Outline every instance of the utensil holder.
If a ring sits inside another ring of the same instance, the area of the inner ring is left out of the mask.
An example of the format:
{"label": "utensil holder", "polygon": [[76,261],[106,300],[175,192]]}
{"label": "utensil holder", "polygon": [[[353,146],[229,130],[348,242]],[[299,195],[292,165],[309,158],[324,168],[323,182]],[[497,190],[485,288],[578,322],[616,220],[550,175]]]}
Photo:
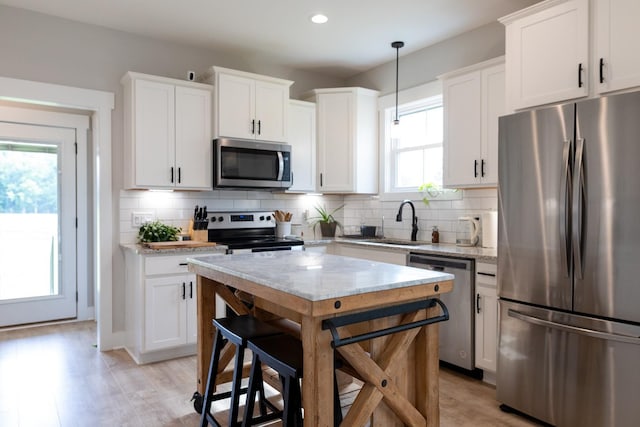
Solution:
{"label": "utensil holder", "polygon": [[190,220],[189,227],[189,234],[191,238],[191,240],[195,241],[206,242],[208,241],[208,230],[194,230],[193,226],[194,224],[193,220]]}
{"label": "utensil holder", "polygon": [[276,237],[281,238],[282,238],[288,235],[291,235],[291,222],[276,222]]}

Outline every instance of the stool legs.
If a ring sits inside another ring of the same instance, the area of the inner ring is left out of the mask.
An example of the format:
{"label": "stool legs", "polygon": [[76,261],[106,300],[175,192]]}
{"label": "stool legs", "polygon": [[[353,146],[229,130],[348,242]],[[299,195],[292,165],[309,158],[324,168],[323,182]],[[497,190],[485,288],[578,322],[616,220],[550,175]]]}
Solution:
{"label": "stool legs", "polygon": [[209,415],[214,393],[219,360],[221,351],[225,344],[225,340],[220,332],[216,330],[216,336],[214,342],[214,347],[211,359],[207,381],[201,418],[200,427],[204,427],[208,426],[210,420],[217,425],[217,422]]}

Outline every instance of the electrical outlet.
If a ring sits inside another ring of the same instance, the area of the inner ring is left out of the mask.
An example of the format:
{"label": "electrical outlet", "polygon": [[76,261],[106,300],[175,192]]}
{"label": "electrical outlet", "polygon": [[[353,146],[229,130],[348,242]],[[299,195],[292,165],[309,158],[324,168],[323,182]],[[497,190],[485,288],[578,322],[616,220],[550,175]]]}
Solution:
{"label": "electrical outlet", "polygon": [[154,214],[151,212],[133,212],[132,215],[132,228],[138,228],[144,224],[148,222],[152,222],[155,218],[154,219]]}

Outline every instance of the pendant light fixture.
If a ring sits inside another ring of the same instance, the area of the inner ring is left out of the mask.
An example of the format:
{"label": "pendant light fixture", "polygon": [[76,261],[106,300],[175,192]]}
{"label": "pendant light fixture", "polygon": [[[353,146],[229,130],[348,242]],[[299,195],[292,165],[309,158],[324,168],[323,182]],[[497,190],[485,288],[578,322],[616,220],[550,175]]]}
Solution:
{"label": "pendant light fixture", "polygon": [[399,64],[399,49],[404,46],[404,42],[400,41],[396,41],[391,43],[392,48],[396,48],[396,77],[395,102],[396,106],[395,109],[395,113],[394,126],[399,126],[398,105],[398,86]]}

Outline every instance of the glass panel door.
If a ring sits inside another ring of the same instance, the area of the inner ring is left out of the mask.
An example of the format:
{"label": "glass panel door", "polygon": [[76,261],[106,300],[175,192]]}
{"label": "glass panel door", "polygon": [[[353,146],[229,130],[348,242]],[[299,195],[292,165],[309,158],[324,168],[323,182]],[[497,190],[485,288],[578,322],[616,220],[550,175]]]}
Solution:
{"label": "glass panel door", "polygon": [[0,122],[0,326],[21,324],[76,317],[76,213],[75,130],[68,129]]}

